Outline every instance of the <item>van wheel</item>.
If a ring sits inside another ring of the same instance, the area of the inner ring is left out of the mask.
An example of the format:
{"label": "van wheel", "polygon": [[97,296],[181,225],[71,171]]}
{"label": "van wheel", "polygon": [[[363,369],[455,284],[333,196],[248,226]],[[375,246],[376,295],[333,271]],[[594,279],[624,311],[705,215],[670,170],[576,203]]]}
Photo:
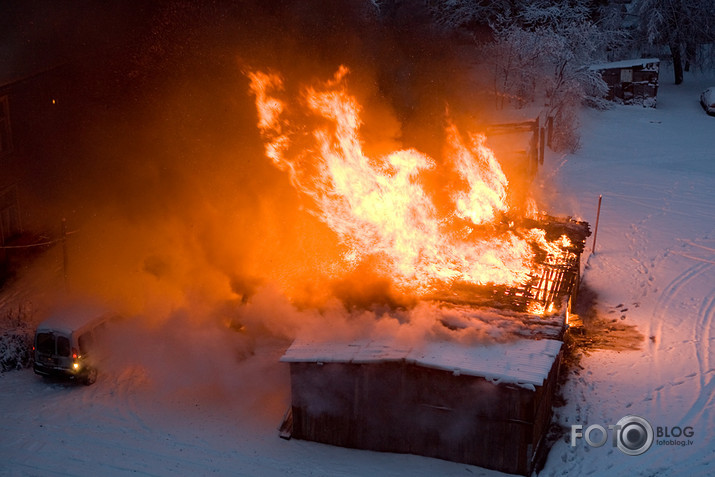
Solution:
{"label": "van wheel", "polygon": [[83,381],[84,386],[85,385],[90,385],[95,383],[97,378],[97,370],[94,368],[90,368],[89,367],[88,372]]}

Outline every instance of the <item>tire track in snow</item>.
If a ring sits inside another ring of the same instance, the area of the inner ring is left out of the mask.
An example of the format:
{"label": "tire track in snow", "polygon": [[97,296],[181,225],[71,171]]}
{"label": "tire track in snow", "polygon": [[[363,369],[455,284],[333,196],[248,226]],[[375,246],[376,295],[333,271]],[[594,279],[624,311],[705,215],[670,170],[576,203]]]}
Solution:
{"label": "tire track in snow", "polygon": [[710,341],[712,340],[711,331],[715,317],[715,293],[705,299],[701,307],[700,314],[702,318],[697,330],[698,335],[696,335],[699,353],[701,353],[698,360],[701,367],[701,376],[714,371],[711,367],[710,356]]}
{"label": "tire track in snow", "polygon": [[689,259],[715,265],[715,260],[711,260],[697,257],[689,254],[673,251],[672,253]]}
{"label": "tire track in snow", "polygon": [[[711,408],[715,400],[715,368],[711,367],[710,355],[712,336],[712,328],[715,321],[715,293],[704,299],[699,311],[699,319],[695,329],[694,342],[699,369],[699,379],[700,383],[698,395],[696,400],[680,422],[681,426],[689,425],[695,422],[703,422],[702,416],[704,412]],[[706,418],[704,422],[710,422]]]}
{"label": "tire track in snow", "polygon": [[[663,321],[665,317],[665,311],[669,305],[673,302],[678,293],[689,283],[704,273],[712,264],[704,262],[700,262],[687,268],[673,279],[664,289],[658,298],[656,305],[655,311],[650,323],[649,336],[654,337],[657,342],[661,342]],[[657,344],[655,349],[658,350]],[[657,356],[657,352],[653,355]]]}
{"label": "tire track in snow", "polygon": [[[681,426],[691,425],[704,422],[708,425],[711,421],[709,415],[710,411],[715,403],[715,369],[711,357],[711,343],[713,339],[713,326],[715,322],[715,290],[711,290],[703,297],[692,326],[692,339],[682,343],[691,343],[698,365],[697,382],[697,397],[680,421]],[[671,252],[677,255],[697,262],[684,270],[668,284],[658,298],[655,312],[651,321],[650,334],[656,337],[658,343],[662,343],[662,327],[667,321],[667,310],[676,301],[676,297],[689,285],[701,282],[712,283],[712,277],[708,274],[714,270],[715,260],[680,252]],[[682,240],[682,242],[694,248],[710,252],[715,252],[715,248],[700,244],[690,240]],[[686,378],[696,378],[696,372],[670,383],[672,387],[682,384]],[[656,346],[653,354],[654,359],[658,359],[660,346]]]}
{"label": "tire track in snow", "polygon": [[146,388],[148,381],[146,371],[140,366],[135,365],[126,367],[120,371],[108,370],[100,375],[98,383],[85,391],[82,398],[84,403],[89,406],[96,402],[110,403],[114,405],[110,413],[115,424],[126,434],[149,431],[150,427],[146,424],[137,411],[136,394]]}
{"label": "tire track in snow", "polygon": [[[72,395],[59,393],[52,409],[61,408],[69,402],[79,399],[81,406],[71,408],[75,443],[66,445],[62,440],[62,416],[53,411],[50,423],[44,426],[53,429],[50,452],[40,452],[40,458],[30,459],[26,457],[37,453],[35,447],[44,443],[32,436],[19,443],[22,459],[13,460],[12,466],[18,469],[18,475],[140,475],[153,476],[225,474],[222,469],[231,468],[237,453],[214,448],[203,439],[200,431],[165,425],[156,426],[142,418],[159,406],[164,409],[171,405],[156,400],[155,390],[149,386],[145,370],[139,366],[130,366],[118,372],[108,371],[101,374],[97,383],[90,387],[72,386],[69,390],[78,391]],[[245,455],[242,461],[247,461],[247,475],[258,475],[262,470],[259,464],[250,463],[251,456]],[[61,456],[65,472],[56,472],[57,456]],[[4,474],[0,461],[0,476]],[[176,416],[184,416],[178,410]]]}
{"label": "tire track in snow", "polygon": [[[668,374],[669,365],[666,361],[673,355],[667,353],[675,346],[671,343],[669,347],[664,346],[668,342],[663,335],[664,326],[677,326],[673,318],[669,314],[679,302],[678,297],[692,285],[697,285],[703,278],[708,279],[707,272],[712,269],[713,265],[709,263],[699,261],[686,268],[668,283],[659,295],[650,325],[650,342],[651,346],[654,372],[658,375],[656,381],[663,382],[663,373]],[[706,405],[708,390],[704,380],[707,369],[703,369],[701,342],[701,330],[708,319],[707,308],[712,308],[713,304],[709,302],[709,306],[703,305],[693,320],[683,320],[689,324],[689,329],[692,339],[679,342],[676,346],[683,346],[687,343],[692,343],[692,348],[683,348],[681,353],[686,353],[690,349],[699,364],[700,379],[694,382],[696,398],[685,412],[684,422],[700,412]],[[645,400],[650,401],[655,400],[656,409],[660,409],[661,392],[665,385],[661,385],[650,393]],[[685,383],[686,377],[668,375],[667,378],[671,389]],[[688,378],[696,378],[693,373]]]}
{"label": "tire track in snow", "polygon": [[708,251],[713,252],[715,253],[715,248],[706,246],[693,241],[694,240],[682,239],[681,240],[682,242],[689,245]]}

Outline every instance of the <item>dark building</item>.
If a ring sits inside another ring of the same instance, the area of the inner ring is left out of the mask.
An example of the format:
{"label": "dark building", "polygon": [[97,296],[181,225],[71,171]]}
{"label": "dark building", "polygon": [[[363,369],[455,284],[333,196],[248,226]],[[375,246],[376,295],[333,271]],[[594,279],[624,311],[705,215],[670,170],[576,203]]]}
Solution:
{"label": "dark building", "polygon": [[0,223],[0,245],[5,245],[11,239],[21,233],[22,229],[20,216],[16,182],[13,174],[9,173],[15,166],[16,155],[14,146],[10,108],[11,85],[0,85],[0,168]]}
{"label": "dark building", "polygon": [[67,111],[60,103],[69,100],[68,93],[71,81],[63,71],[63,67],[57,67],[13,79],[0,84],[0,229],[3,246],[22,232],[23,215],[21,211],[22,204],[34,201],[32,196],[38,192],[37,182],[42,180],[42,169],[67,147],[61,147],[62,138],[68,138],[70,118],[66,115]]}
{"label": "dark building", "polygon": [[634,59],[589,66],[589,70],[600,72],[602,78],[610,88],[606,98],[612,101],[620,102],[627,105],[638,104],[648,107],[656,107],[658,86],[659,66],[660,59],[654,58],[648,58],[644,59]]}
{"label": "dark building", "polygon": [[57,169],[52,166],[68,148],[66,142],[70,136],[70,126],[72,119],[67,108],[61,105],[72,98],[71,77],[67,75],[66,67],[53,67],[15,77],[8,73],[0,84],[0,247],[0,284],[12,275],[17,265],[33,254],[45,248],[48,240],[37,227],[38,210],[45,199],[41,194],[49,189],[48,182],[61,180],[56,176],[51,174]]}
{"label": "dark building", "polygon": [[[59,235],[62,219],[74,210],[61,204],[61,199],[77,189],[78,178],[82,177],[84,164],[91,164],[84,132],[87,126],[99,123],[99,114],[122,102],[120,85],[129,83],[126,73],[131,55],[124,54],[125,46],[144,30],[130,28],[131,22],[142,25],[145,20],[131,20],[141,15],[141,10],[127,1],[113,2],[113,6],[26,2],[13,0],[5,3],[0,24],[5,34],[0,56],[0,247],[0,284],[12,272],[14,262],[20,263],[40,249],[30,245],[41,243],[48,244]],[[118,13],[137,11],[136,16]]]}

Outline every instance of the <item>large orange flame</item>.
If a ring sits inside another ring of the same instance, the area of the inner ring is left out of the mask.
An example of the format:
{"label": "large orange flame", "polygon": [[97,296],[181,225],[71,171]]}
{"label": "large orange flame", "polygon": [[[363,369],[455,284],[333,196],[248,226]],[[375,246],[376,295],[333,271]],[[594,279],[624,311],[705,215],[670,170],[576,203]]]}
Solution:
{"label": "large orange flame", "polygon": [[259,116],[258,127],[265,142],[265,154],[280,168],[289,174],[292,184],[302,193],[312,198],[317,206],[314,213],[332,229],[349,249],[344,258],[348,261],[357,262],[368,256],[377,257],[398,286],[411,290],[424,291],[456,281],[478,284],[492,283],[513,286],[528,281],[532,267],[533,251],[528,239],[510,230],[484,238],[474,239],[475,226],[491,223],[499,214],[508,212],[507,197],[508,181],[493,153],[484,144],[484,135],[467,135],[467,141],[453,123],[446,130],[447,150],[440,167],[450,167],[460,179],[449,197],[454,209],[448,214],[441,214],[422,183],[422,175],[437,166],[433,159],[414,149],[398,150],[382,157],[372,158],[365,155],[360,136],[360,104],[347,91],[346,80],[349,70],[342,65],[331,80],[302,89],[299,101],[280,101],[284,87],[282,77],[276,73],[256,72],[248,73]]}

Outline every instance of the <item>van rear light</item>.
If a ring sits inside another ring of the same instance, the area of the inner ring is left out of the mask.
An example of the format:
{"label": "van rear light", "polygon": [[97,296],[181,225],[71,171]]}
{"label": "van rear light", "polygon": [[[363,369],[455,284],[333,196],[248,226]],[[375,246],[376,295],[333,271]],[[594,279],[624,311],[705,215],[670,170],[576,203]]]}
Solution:
{"label": "van rear light", "polygon": [[78,353],[77,349],[73,348],[72,349],[72,357],[73,359],[77,359],[78,357]]}

